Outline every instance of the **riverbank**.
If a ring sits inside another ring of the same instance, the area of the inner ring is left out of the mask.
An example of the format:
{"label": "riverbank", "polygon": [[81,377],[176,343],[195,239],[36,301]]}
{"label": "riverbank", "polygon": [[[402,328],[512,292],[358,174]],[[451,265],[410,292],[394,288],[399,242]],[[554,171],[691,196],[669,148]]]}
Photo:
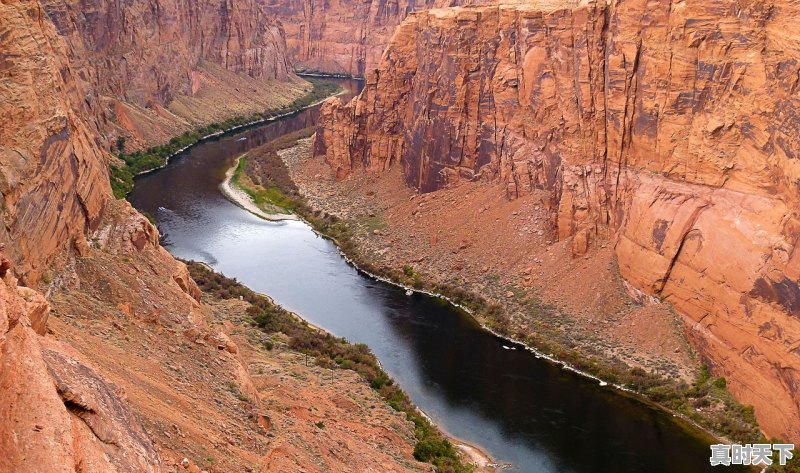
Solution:
{"label": "riverbank", "polygon": [[309,79],[312,87],[308,93],[280,107],[252,115],[232,117],[221,123],[213,123],[172,138],[168,143],[124,154],[124,139],[122,148],[118,146],[119,156],[119,163],[110,165],[110,180],[113,193],[118,198],[124,198],[133,188],[135,177],[160,169],[168,165],[171,158],[206,140],[231,132],[270,121],[274,121],[310,107],[318,105],[327,98],[348,92],[338,86],[320,79]]}
{"label": "riverbank", "polygon": [[[664,327],[665,314],[643,306],[629,305],[623,314],[600,314],[607,319],[591,320],[589,327],[615,326],[629,335],[661,343],[673,336],[674,344],[654,348],[652,353],[685,356],[684,369],[660,369],[663,365],[642,360],[636,351],[623,362],[615,338],[597,341],[599,337],[582,340],[587,323],[566,314],[569,307],[549,305],[530,295],[532,285],[514,285],[502,280],[480,256],[468,252],[479,245],[459,238],[449,248],[441,243],[451,235],[442,232],[442,222],[453,222],[452,214],[464,219],[464,209],[457,212],[452,208],[452,195],[441,190],[436,197],[448,204],[436,209],[431,195],[418,195],[403,186],[401,176],[358,176],[343,183],[334,181],[325,163],[310,159],[310,140],[300,140],[297,146],[285,148],[280,154],[302,196],[301,215],[321,233],[335,240],[346,258],[363,271],[380,279],[445,298],[468,312],[486,329],[570,370],[671,413],[712,438],[754,441],[761,439],[752,409],[738,404],[726,389],[724,379],[709,377],[707,370],[698,368],[674,314],[667,313],[675,325]],[[473,213],[483,214],[489,205],[459,195]],[[548,267],[549,262],[540,260],[537,273],[541,278],[549,268],[556,278],[570,279],[562,272]],[[490,220],[480,225],[519,230],[519,222],[499,223],[492,214]],[[504,259],[495,252],[481,248],[496,261]],[[449,276],[455,275],[461,279],[436,279],[435,274]],[[587,265],[586,260],[571,261],[571,266]],[[515,219],[524,209],[506,212]],[[437,234],[425,235],[429,228],[440,228]],[[524,271],[526,283],[536,273]],[[550,260],[565,261],[557,255],[547,255]],[[589,287],[599,291],[598,283],[589,281]],[[492,235],[502,245],[504,235]],[[609,307],[607,302],[596,304],[600,309]],[[404,221],[396,217],[401,212],[407,213]],[[578,291],[581,283],[570,283]],[[476,186],[479,198],[484,189]],[[622,289],[618,299],[627,298]],[[612,252],[604,249],[610,261]],[[470,234],[481,234],[480,228]],[[386,185],[392,178],[396,184]],[[648,351],[646,344],[639,351]]]}
{"label": "riverbank", "polygon": [[239,181],[235,178],[237,174],[242,172],[241,162],[244,155],[237,158],[233,164],[226,172],[224,181],[220,185],[220,191],[232,202],[243,209],[261,218],[271,221],[294,220],[298,219],[296,215],[289,213],[269,213],[264,211],[245,190],[243,190]]}
{"label": "riverbank", "polygon": [[[252,305],[231,293],[220,299],[209,291],[200,293],[184,267],[157,246],[145,221],[123,201],[112,201],[92,242],[81,256],[66,254],[51,268],[53,277],[47,284],[51,314],[48,323],[48,351],[62,345],[71,358],[80,352],[76,368],[83,371],[64,375],[78,386],[94,386],[111,395],[113,413],[94,416],[102,421],[104,438],[121,439],[132,426],[141,434],[138,439],[157,448],[156,465],[167,471],[247,472],[326,471],[393,471],[407,473],[432,473],[432,466],[414,460],[415,425],[394,409],[355,371],[322,366],[293,346],[292,339],[281,331],[266,332],[253,323]],[[46,417],[40,421],[49,432],[60,424]],[[97,400],[87,394],[84,398],[102,406],[108,395]],[[139,249],[122,236],[147,245]],[[116,392],[125,392],[120,401],[114,401]],[[121,412],[122,420],[115,420],[113,412]]]}
{"label": "riverbank", "polygon": [[[376,393],[394,410],[404,414],[413,425],[416,438],[413,455],[416,460],[431,463],[437,470],[457,473],[471,471],[494,472],[492,459],[478,447],[456,439],[451,440],[444,436],[418,407],[413,404],[405,393],[388,375],[366,345],[351,343],[305,321],[302,317],[275,304],[269,296],[259,294],[234,280],[215,272],[203,263],[187,262],[190,274],[203,292],[222,300],[242,300],[250,304],[247,322],[258,327],[267,335],[278,334],[287,337],[288,347],[310,357],[313,363],[323,368],[347,370],[357,372]],[[464,452],[464,456],[480,469],[473,470],[463,464],[457,451]]]}
{"label": "riverbank", "polygon": [[[244,175],[246,183],[234,178],[238,175],[242,178],[243,162],[241,155],[230,168],[226,170],[225,181],[219,186],[224,195],[235,204],[261,218],[272,221],[279,220],[297,220],[302,218],[293,213],[281,214],[268,213],[254,201],[253,196],[265,190]],[[496,462],[490,455],[477,446],[445,433],[444,435],[449,441],[462,455],[468,463],[477,467],[479,472],[491,472],[502,466]],[[279,152],[286,147],[294,145],[296,141],[309,134],[309,130],[303,130],[264,146],[262,152],[266,151],[266,159],[276,159]],[[295,319],[319,332],[333,336],[322,328],[306,321],[299,315],[291,313]],[[429,422],[434,425],[429,416],[417,406],[412,407]],[[283,209],[288,212],[298,210],[295,204]],[[271,298],[267,295],[258,295],[265,298],[274,304]],[[375,363],[381,369],[380,362],[376,358]],[[276,206],[275,202],[267,205]],[[204,265],[208,270],[212,269]]]}
{"label": "riverbank", "polygon": [[[294,187],[285,187],[287,194],[296,197],[291,207],[319,234],[334,241],[347,261],[361,271],[380,281],[400,286],[406,289],[444,299],[473,316],[484,329],[514,345],[534,353],[536,357],[545,359],[579,375],[595,380],[601,387],[608,386],[619,390],[621,394],[632,397],[654,408],[669,412],[681,419],[685,428],[708,433],[708,443],[715,437],[724,440],[724,435],[640,391],[637,387],[614,381],[626,374],[620,370],[613,372],[597,365],[590,365],[590,370],[585,368],[586,359],[559,355],[558,347],[535,342],[520,336],[514,336],[497,328],[490,316],[495,315],[501,310],[496,307],[487,310],[487,303],[479,297],[456,291],[451,287],[437,285],[423,279],[420,273],[406,265],[399,271],[394,271],[389,268],[377,266],[371,261],[366,261],[354,240],[353,222],[335,217],[335,209],[316,207],[304,198],[301,184],[301,193]],[[270,152],[264,154],[267,159],[279,159],[287,165],[286,173],[297,164],[296,160],[305,160],[301,155],[307,156],[309,138],[302,138],[307,132],[284,137],[265,146]],[[698,401],[707,402],[709,398],[732,402],[718,379],[712,379],[707,373],[687,389]],[[368,237],[385,235],[388,231],[386,224],[380,222],[372,208],[361,200],[352,205],[365,213],[370,220]],[[668,380],[660,380],[635,372],[631,377],[622,379],[651,383],[654,392],[668,384]],[[273,173],[281,167],[272,167],[271,183],[279,179]],[[339,202],[326,193],[324,202]],[[317,173],[312,180],[319,185],[321,177]],[[301,154],[296,153],[298,146],[292,144],[299,139]],[[358,196],[350,190],[348,197]]]}

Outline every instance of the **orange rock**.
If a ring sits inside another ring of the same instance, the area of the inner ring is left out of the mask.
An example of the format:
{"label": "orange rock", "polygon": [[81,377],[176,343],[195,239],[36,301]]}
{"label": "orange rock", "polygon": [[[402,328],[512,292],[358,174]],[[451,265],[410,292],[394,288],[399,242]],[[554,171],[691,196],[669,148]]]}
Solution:
{"label": "orange rock", "polygon": [[678,9],[665,1],[636,0],[623,2],[548,2],[436,10],[411,14],[399,27],[374,73],[368,76],[363,92],[347,105],[332,99],[323,106],[314,147],[341,179],[357,167],[376,173],[400,165],[407,184],[425,193],[468,180],[501,183],[509,200],[538,190],[546,193],[559,239],[572,239],[574,255],[584,254],[593,240],[615,240],[621,274],[648,298],[667,299],[684,317],[696,347],[742,402],[754,405],[760,424],[769,435],[800,441],[800,354],[795,347],[800,336],[800,268],[798,203],[800,106],[794,93],[800,66],[800,42],[777,31],[789,31],[800,16],[800,5],[773,1],[749,5],[739,12],[731,0],[683,2]]}
{"label": "orange rock", "polygon": [[68,62],[66,45],[36,1],[16,1],[0,4],[0,48],[7,56],[0,65],[0,121],[0,192],[3,196],[4,218],[7,230],[0,237],[5,244],[6,255],[14,264],[14,272],[24,283],[33,284],[39,280],[45,268],[58,252],[98,224],[105,204],[110,195],[105,155],[95,145],[96,129],[81,118],[94,116],[88,104],[91,94],[76,81]]}
{"label": "orange rock", "polygon": [[[158,230],[126,202],[112,199],[107,166],[117,161],[107,152],[119,135],[129,134],[128,149],[162,141],[203,124],[284,106],[310,87],[290,72],[280,24],[261,12],[254,0],[213,0],[209,2],[79,2],[71,0],[13,0],[0,3],[0,189],[3,207],[0,266],[0,471],[48,471],[159,472],[162,464],[150,437],[161,439],[159,448],[169,459],[176,456],[175,438],[165,445],[171,435],[150,429],[192,402],[214,398],[212,387],[197,381],[187,387],[187,374],[158,364],[153,352],[180,353],[173,335],[196,326],[195,342],[207,328],[199,291],[185,267],[159,246]],[[220,355],[214,348],[192,345],[194,374],[211,369],[234,384],[257,408],[260,395],[239,355],[239,347],[223,335],[220,342],[231,355]],[[48,286],[61,319],[49,319],[49,305],[42,295],[30,288],[17,286],[17,278],[33,287],[48,269],[63,270],[64,276]],[[211,403],[185,420],[195,435],[203,431],[206,413],[217,420],[233,412]],[[235,449],[229,464],[251,463],[262,453]],[[136,362],[111,339],[148,352]],[[160,325],[155,328],[121,316],[113,307],[128,315],[141,314]],[[51,323],[53,334],[78,346],[81,352],[42,336]],[[105,379],[128,387],[137,416],[133,416],[123,393]],[[413,435],[396,443],[410,461]],[[153,367],[158,381],[139,383],[150,375],[140,367]],[[253,420],[247,418],[244,440],[256,431]],[[375,455],[381,454],[364,437],[363,448]],[[79,317],[96,327],[87,331],[81,323],[69,324]],[[187,397],[184,388],[197,389],[202,395]],[[149,425],[146,433],[136,417]],[[173,406],[170,394],[182,401]]]}
{"label": "orange rock", "polygon": [[364,77],[378,65],[382,54],[396,28],[409,12],[458,5],[493,3],[493,0],[426,0],[419,2],[405,0],[392,4],[383,0],[356,1],[352,0],[323,1],[319,0],[259,0],[266,10],[280,20],[285,31],[287,51],[297,71],[305,72],[350,75]]}
{"label": "orange rock", "polygon": [[[20,279],[27,284],[37,283],[49,262],[72,241],[80,255],[86,252],[85,234],[97,227],[110,194],[107,165],[112,158],[104,151],[115,146],[117,134],[131,135],[126,150],[151,143],[160,143],[202,124],[257,112],[288,103],[307,86],[290,72],[280,25],[261,10],[255,0],[217,1],[205,4],[160,1],[157,9],[143,2],[85,4],[70,0],[17,0],[0,6],[0,48],[8,56],[0,65],[2,73],[0,92],[0,183],[7,231],[0,237]],[[191,100],[200,93],[206,106]],[[198,90],[196,81],[198,75],[205,80]],[[274,93],[263,100],[265,89]]]}
{"label": "orange rock", "polygon": [[0,434],[0,471],[30,471],[67,472],[82,468],[91,471],[121,472],[126,471],[161,472],[158,455],[141,426],[114,387],[105,382],[79,355],[67,346],[41,336],[34,331],[34,326],[45,322],[48,305],[42,296],[29,288],[19,287],[2,279],[0,284],[0,416],[4,421]]}

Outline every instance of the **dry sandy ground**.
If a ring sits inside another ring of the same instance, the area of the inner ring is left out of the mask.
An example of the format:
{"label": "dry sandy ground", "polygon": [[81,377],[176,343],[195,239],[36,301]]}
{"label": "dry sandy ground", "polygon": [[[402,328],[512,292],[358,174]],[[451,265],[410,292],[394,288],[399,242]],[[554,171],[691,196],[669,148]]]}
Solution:
{"label": "dry sandy ground", "polygon": [[[572,258],[568,242],[558,242],[551,220],[553,213],[539,195],[530,195],[510,202],[496,186],[479,183],[468,183],[420,196],[405,186],[398,168],[380,175],[368,175],[360,171],[338,183],[321,158],[311,158],[311,138],[280,153],[300,191],[316,209],[358,222],[357,240],[360,250],[374,261],[393,268],[409,265],[430,280],[454,283],[502,305],[512,313],[514,333],[536,333],[546,327],[585,350],[668,376],[693,379],[695,362],[679,321],[666,304],[640,305],[630,298],[618,273],[611,244],[598,244],[583,258]],[[541,318],[522,302],[533,298],[551,306],[559,316]]]}

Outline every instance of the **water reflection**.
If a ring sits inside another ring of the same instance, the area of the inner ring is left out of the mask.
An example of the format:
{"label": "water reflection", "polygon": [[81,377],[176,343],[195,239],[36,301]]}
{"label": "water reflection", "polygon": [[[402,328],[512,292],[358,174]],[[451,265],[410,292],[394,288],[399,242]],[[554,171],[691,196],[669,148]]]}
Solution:
{"label": "water reflection", "polygon": [[[480,329],[473,320],[438,299],[419,295],[407,296],[401,290],[367,278],[345,263],[332,243],[320,238],[301,222],[267,223],[229,203],[217,190],[225,171],[237,156],[276,137],[314,124],[316,108],[275,123],[204,143],[178,158],[166,169],[138,179],[131,200],[136,207],[153,214],[168,237],[167,248],[178,257],[203,261],[229,276],[234,277],[255,290],[271,295],[278,303],[338,335],[369,345],[386,369],[422,409],[451,434],[485,448],[499,460],[514,463],[518,472],[688,472],[709,470],[707,440],[678,426],[669,416],[537,358],[523,349],[506,349],[510,344]],[[356,91],[359,82],[342,82]]]}

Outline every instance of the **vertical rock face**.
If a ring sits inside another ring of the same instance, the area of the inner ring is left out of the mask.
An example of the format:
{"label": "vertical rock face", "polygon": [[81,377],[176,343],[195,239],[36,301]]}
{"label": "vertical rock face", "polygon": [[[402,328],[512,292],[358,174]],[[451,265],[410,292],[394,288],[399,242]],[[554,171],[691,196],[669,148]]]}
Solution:
{"label": "vertical rock face", "polygon": [[[513,193],[530,191],[533,186],[553,186],[561,154],[593,152],[591,144],[584,150],[576,143],[597,128],[602,128],[602,114],[594,105],[594,96],[602,93],[602,75],[591,76],[589,58],[602,59],[603,13],[591,9],[543,11],[530,5],[436,10],[414,14],[398,30],[376,74],[369,77],[361,95],[344,108],[328,103],[317,139],[318,152],[327,151],[327,158],[341,175],[357,164],[376,171],[397,163],[402,165],[408,184],[426,193],[462,178],[509,181]],[[575,123],[574,127],[561,127],[564,114]],[[536,142],[550,140],[551,146],[538,146]],[[340,119],[327,119],[328,114],[338,114]]]}
{"label": "vertical rock face", "polygon": [[84,88],[67,59],[67,48],[35,1],[15,1],[0,4],[0,91],[0,192],[2,199],[4,225],[0,231],[0,242],[6,243],[6,254],[14,262],[16,275],[24,281],[36,281],[53,256],[72,240],[97,225],[110,193],[105,156],[96,145],[97,123],[92,105],[93,95]]}
{"label": "vertical rock face", "polygon": [[286,80],[289,73],[287,61],[283,53],[285,46],[278,24],[266,16],[253,0],[207,0],[198,2],[178,0],[159,0],[155,2],[128,1],[117,3],[104,0],[41,0],[44,11],[67,42],[76,68],[84,70],[96,80],[96,92],[142,106],[155,103],[165,106],[178,94],[190,95],[193,91],[191,74],[201,60],[219,64],[231,71],[257,78]]}
{"label": "vertical rock face", "polygon": [[759,421],[769,435],[800,439],[800,286],[798,195],[800,38],[790,25],[799,20],[800,6],[789,2],[680,2],[634,0],[623,2],[486,7],[438,10],[413,14],[399,29],[362,94],[347,105],[335,100],[326,103],[314,146],[342,178],[355,167],[375,171],[399,164],[409,185],[427,193],[466,179],[501,183],[509,199],[538,190],[548,196],[559,238],[573,238],[573,252],[582,255],[597,237],[615,239],[620,271],[638,294],[668,301],[684,316],[693,342],[742,402],[754,405]]}
{"label": "vertical rock face", "polygon": [[293,59],[295,70],[302,72],[350,75],[363,77],[377,66],[384,50],[396,28],[411,12],[451,6],[494,3],[490,0],[404,0],[398,1],[376,0],[363,1],[343,0],[330,1],[316,0],[258,0],[268,12],[280,19],[285,29],[288,56]]}

